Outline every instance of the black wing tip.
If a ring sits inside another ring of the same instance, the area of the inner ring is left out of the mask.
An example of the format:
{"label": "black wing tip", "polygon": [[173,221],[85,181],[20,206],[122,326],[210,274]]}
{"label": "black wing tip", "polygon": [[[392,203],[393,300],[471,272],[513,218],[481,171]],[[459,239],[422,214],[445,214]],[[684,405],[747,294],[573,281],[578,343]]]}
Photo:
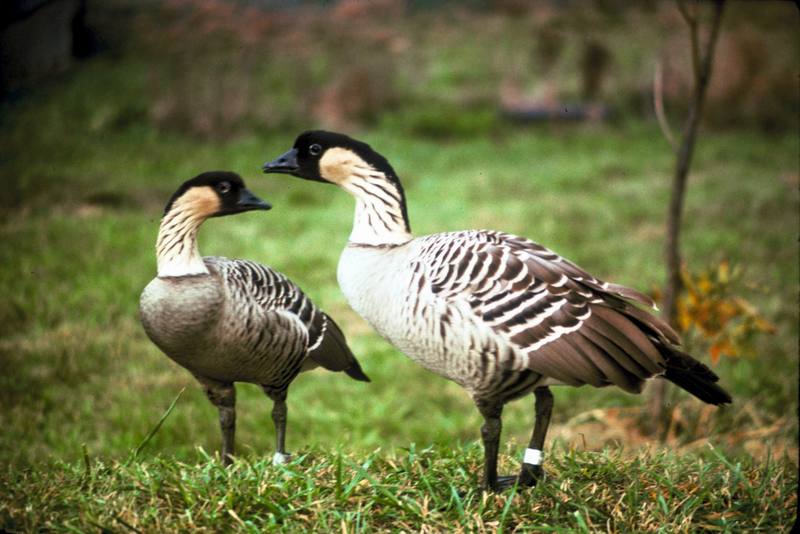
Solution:
{"label": "black wing tip", "polygon": [[733,403],[733,398],[725,389],[714,383],[711,389],[713,392],[712,399],[710,403],[719,406],[723,406],[728,405]]}
{"label": "black wing tip", "polygon": [[353,362],[351,366],[344,370],[345,373],[352,378],[358,381],[367,382],[371,382],[371,379],[364,373],[359,364],[357,360],[353,360]]}
{"label": "black wing tip", "polygon": [[706,395],[702,397],[698,395],[695,395],[701,400],[709,404],[717,406],[722,407],[732,404],[733,400],[731,396],[726,391],[721,388],[717,387],[716,391],[710,392]]}
{"label": "black wing tip", "polygon": [[690,391],[690,392],[699,399],[709,404],[717,406],[725,406],[730,404],[734,401],[729,393],[714,383],[710,387],[706,385],[702,392]]}
{"label": "black wing tip", "polygon": [[717,406],[721,406],[731,404],[733,400],[730,394],[716,383],[716,380],[711,380],[707,377],[700,375],[693,374],[691,371],[687,372],[668,368],[663,377],[677,385],[705,403]]}
{"label": "black wing tip", "polygon": [[734,401],[730,394],[718,384],[719,378],[709,367],[678,348],[673,346],[664,346],[667,350],[665,355],[666,363],[666,369],[662,377],[666,379],[708,404],[719,406],[730,404]]}

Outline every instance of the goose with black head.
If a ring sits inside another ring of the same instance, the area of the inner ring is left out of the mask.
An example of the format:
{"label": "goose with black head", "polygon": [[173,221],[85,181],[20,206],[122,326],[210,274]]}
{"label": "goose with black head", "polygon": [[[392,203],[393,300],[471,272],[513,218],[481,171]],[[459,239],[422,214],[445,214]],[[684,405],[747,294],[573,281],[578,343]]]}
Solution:
{"label": "goose with black head", "polygon": [[299,373],[320,366],[332,371],[343,371],[355,380],[368,381],[336,323],[316,306],[293,282],[279,272],[253,261],[201,256],[197,244],[197,230],[206,219],[257,210],[269,210],[270,205],[254,196],[236,173],[215,171],[201,174],[180,186],[167,203],[159,229],[156,250],[158,275],[145,288],[140,299],[140,317],[147,335],[166,355],[192,373],[202,386],[209,400],[218,408],[222,439],[222,460],[228,465],[234,452],[236,382],[257,383],[273,401],[272,417],[276,431],[275,463],[283,463],[288,457],[285,447],[287,412],[286,400],[288,387]]}
{"label": "goose with black head", "polygon": [[[288,152],[263,166],[265,173],[281,173],[338,186],[356,198],[353,228],[338,265],[338,283],[351,306],[398,349],[428,369],[462,385],[471,396],[485,421],[481,431],[485,451],[484,486],[499,491],[515,483],[532,487],[542,477],[542,451],[553,405],[550,385],[616,386],[631,393],[639,393],[648,379],[662,376],[705,402],[718,405],[731,402],[731,396],[717,384],[718,378],[710,369],[681,350],[679,337],[667,324],[636,304],[655,307],[651,299],[633,289],[599,280],[565,258],[526,238],[491,230],[447,232],[414,238],[411,233],[403,187],[391,164],[368,145],[342,134],[311,130],[300,135]],[[534,395],[535,427],[518,476],[498,477],[497,462],[503,405],[532,391]]]}

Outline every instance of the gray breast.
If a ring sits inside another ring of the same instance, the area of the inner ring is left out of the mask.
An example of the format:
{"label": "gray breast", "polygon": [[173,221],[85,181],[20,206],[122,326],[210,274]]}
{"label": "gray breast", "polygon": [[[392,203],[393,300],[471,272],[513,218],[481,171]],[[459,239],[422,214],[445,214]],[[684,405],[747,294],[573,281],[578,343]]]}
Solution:
{"label": "gray breast", "polygon": [[220,311],[224,303],[224,294],[218,276],[213,274],[193,276],[162,278],[155,278],[145,288],[140,299],[140,315],[145,331],[152,341],[166,354],[186,367],[184,360],[209,348],[209,337],[220,319]]}
{"label": "gray breast", "polygon": [[311,329],[315,340],[324,332],[324,318],[298,288],[277,272],[253,262],[207,256],[204,260],[210,272],[206,275],[157,278],[146,287],[141,297],[140,308],[142,322],[149,337],[167,356],[197,376],[221,382],[250,382],[283,391],[300,370],[308,354]]}

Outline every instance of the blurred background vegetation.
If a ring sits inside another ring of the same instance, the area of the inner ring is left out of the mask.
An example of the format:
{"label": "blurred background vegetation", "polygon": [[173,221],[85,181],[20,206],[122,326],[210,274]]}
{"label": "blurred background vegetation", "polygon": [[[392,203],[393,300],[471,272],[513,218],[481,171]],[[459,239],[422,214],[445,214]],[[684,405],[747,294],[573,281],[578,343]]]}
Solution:
{"label": "blurred background vegetation", "polygon": [[[478,439],[479,417],[460,388],[420,369],[384,342],[347,307],[335,283],[335,265],[352,223],[352,200],[330,188],[258,174],[260,164],[287,149],[301,130],[320,127],[345,131],[369,142],[392,162],[407,186],[412,226],[418,235],[462,228],[497,228],[529,237],[565,255],[600,277],[655,293],[663,281],[662,242],[674,157],[653,116],[653,75],[661,64],[665,109],[674,125],[682,123],[691,88],[688,33],[673,3],[583,2],[342,0],[337,2],[230,0],[73,1],[8,3],[0,32],[3,100],[0,104],[0,356],[0,462],[11,469],[81,458],[83,443],[90,455],[123,459],[140,442],[184,384],[188,389],[145,453],[203,460],[194,447],[218,449],[216,413],[187,373],[160,354],[142,333],[137,316],[138,293],[155,273],[154,241],[163,204],[180,182],[210,168],[240,172],[255,192],[274,203],[274,211],[209,221],[200,233],[202,253],[259,260],[288,274],[340,322],[374,383],[365,386],[323,371],[301,376],[289,391],[289,450],[323,445],[364,452],[433,443],[454,445]],[[798,317],[797,8],[789,2],[731,2],[723,22],[703,127],[689,184],[683,241],[688,292],[680,310],[689,350],[713,366],[736,399],[732,407],[718,412],[677,393],[670,401],[678,407],[667,438],[670,447],[700,450],[709,441],[735,455],[780,456],[797,463]],[[557,389],[554,438],[576,448],[637,447],[651,439],[638,429],[644,400],[615,390]],[[273,442],[268,401],[255,386],[240,385],[238,450],[258,456],[271,452]],[[63,32],[35,19],[54,4],[72,32],[67,53],[40,51],[35,69],[25,64],[25,36],[58,41]],[[510,405],[505,429],[510,453],[526,441],[532,422],[532,400]]]}

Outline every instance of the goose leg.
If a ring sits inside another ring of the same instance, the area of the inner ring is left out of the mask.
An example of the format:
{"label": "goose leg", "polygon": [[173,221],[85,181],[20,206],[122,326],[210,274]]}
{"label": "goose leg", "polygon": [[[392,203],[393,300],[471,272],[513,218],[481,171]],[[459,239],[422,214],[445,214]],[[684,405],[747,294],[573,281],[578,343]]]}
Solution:
{"label": "goose leg", "polygon": [[523,462],[519,476],[519,481],[520,485],[531,487],[535,486],[538,480],[542,478],[543,474],[543,469],[541,465],[541,453],[549,424],[553,406],[553,396],[548,387],[542,387],[534,389],[535,401],[535,422],[532,435],[528,449],[540,452],[526,453],[526,457],[531,463]]}
{"label": "goose leg", "polygon": [[281,464],[286,463],[290,456],[285,447],[285,441],[287,417],[288,410],[286,403],[286,391],[278,393],[274,393],[267,392],[267,394],[273,401],[272,418],[276,434],[276,451],[273,457],[273,464]]}
{"label": "goose leg", "polygon": [[222,436],[222,449],[221,453],[222,459],[224,465],[230,465],[234,452],[235,424],[236,417],[235,410],[236,397],[234,384],[230,383],[223,383],[200,379],[204,391],[210,402],[218,408],[219,414],[219,420]]}
{"label": "goose leg", "polygon": [[[501,417],[502,413],[502,404],[479,402],[477,406],[484,418],[484,423],[481,428],[481,432],[484,448],[484,488],[491,491],[499,491],[506,488],[505,479],[508,477],[503,477],[503,484],[498,483],[497,463],[502,425]],[[517,477],[510,477],[514,479]]]}

